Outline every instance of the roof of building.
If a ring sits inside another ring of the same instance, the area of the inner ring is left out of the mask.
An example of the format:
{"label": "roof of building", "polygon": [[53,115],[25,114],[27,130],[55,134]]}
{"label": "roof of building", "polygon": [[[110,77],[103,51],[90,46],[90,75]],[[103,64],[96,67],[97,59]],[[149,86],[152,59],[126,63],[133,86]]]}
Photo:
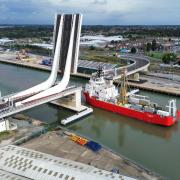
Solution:
{"label": "roof of building", "polygon": [[83,46],[93,46],[100,47],[106,45],[106,43],[113,41],[122,41],[123,39],[123,37],[121,35],[117,36],[108,36],[96,35],[97,36],[85,35],[87,36],[82,36],[81,39],[80,45]]}
{"label": "roof of building", "polygon": [[10,173],[6,171],[0,170],[0,179],[3,180],[29,180],[29,178],[22,177],[18,175],[11,173]]}
{"label": "roof of building", "polygon": [[53,49],[53,45],[52,44],[40,43],[34,43],[30,45],[35,46],[43,48],[52,50]]}
{"label": "roof of building", "polygon": [[121,35],[117,36],[108,36],[98,35],[94,36],[88,35],[87,36],[83,36],[82,35],[81,40],[97,40],[109,42],[113,40],[116,41],[124,40],[123,39],[123,37]]}
{"label": "roof of building", "polygon": [[105,70],[113,69],[118,66],[117,65],[117,64],[106,63],[93,61],[83,60],[79,60],[78,65],[78,67],[89,69],[98,70],[99,68],[100,67],[101,67]]}
{"label": "roof of building", "polygon": [[14,42],[14,40],[11,40],[7,38],[1,38],[0,40],[0,44],[4,44]]}
{"label": "roof of building", "polygon": [[9,145],[4,147],[0,148],[0,179],[7,180],[5,179],[18,180],[34,179],[37,180],[55,180],[59,179],[70,180],[85,180],[83,179],[90,180],[94,179],[103,180],[110,180],[114,179],[132,180],[133,178],[128,177],[117,174],[96,168],[92,166],[86,165],[81,163],[66,159],[57,157],[43,153],[28,149],[12,145]]}

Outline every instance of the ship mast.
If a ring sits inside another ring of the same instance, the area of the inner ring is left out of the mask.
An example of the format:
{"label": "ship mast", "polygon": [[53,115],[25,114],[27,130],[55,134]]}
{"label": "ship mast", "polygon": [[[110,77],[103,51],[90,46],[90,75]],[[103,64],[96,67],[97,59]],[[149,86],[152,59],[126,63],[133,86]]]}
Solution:
{"label": "ship mast", "polygon": [[97,77],[101,78],[99,77],[103,76],[103,67],[101,66],[99,66],[97,74]]}
{"label": "ship mast", "polygon": [[123,68],[122,70],[121,79],[120,94],[120,103],[124,105],[127,101],[127,76],[126,72],[127,72],[126,68]]}

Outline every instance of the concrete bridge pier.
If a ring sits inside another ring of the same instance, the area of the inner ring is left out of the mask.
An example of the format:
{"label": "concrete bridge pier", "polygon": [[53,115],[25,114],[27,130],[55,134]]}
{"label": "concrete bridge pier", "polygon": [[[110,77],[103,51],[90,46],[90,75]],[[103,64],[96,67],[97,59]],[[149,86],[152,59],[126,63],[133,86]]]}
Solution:
{"label": "concrete bridge pier", "polygon": [[129,76],[128,77],[129,80],[135,81],[139,81],[140,80],[140,76],[139,73],[135,73]]}
{"label": "concrete bridge pier", "polygon": [[73,95],[72,99],[72,103],[73,103],[75,108],[79,109],[81,106],[81,91],[79,90],[80,91],[76,91]]}
{"label": "concrete bridge pier", "polygon": [[143,71],[140,71],[144,74],[147,74],[148,72],[148,68],[147,66],[144,70],[143,68]]}
{"label": "concrete bridge pier", "polygon": [[73,92],[67,96],[63,97],[60,99],[56,100],[52,102],[51,103],[58,106],[63,107],[67,109],[69,109],[73,111],[79,112],[84,110],[88,108],[87,107],[82,105],[81,98],[81,94],[82,88],[79,88],[77,89]]}

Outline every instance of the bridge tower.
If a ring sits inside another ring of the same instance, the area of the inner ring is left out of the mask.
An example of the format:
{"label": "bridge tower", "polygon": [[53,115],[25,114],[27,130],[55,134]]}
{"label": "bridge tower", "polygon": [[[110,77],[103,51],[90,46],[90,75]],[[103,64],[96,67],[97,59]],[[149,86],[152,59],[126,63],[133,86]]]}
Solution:
{"label": "bridge tower", "polygon": [[[65,14],[64,16],[63,27],[61,45],[62,51],[61,51],[59,59],[59,69],[63,72],[65,67],[67,54],[69,45],[71,29],[72,29],[72,25],[73,15],[71,14]],[[71,73],[76,73],[77,71],[78,60],[79,52],[80,36],[81,32],[82,20],[82,14],[76,14],[75,25],[74,42],[72,54]],[[55,51],[56,45],[60,22],[62,15],[61,14],[57,14],[55,18],[54,28],[53,41],[54,45],[53,50],[53,54]]]}

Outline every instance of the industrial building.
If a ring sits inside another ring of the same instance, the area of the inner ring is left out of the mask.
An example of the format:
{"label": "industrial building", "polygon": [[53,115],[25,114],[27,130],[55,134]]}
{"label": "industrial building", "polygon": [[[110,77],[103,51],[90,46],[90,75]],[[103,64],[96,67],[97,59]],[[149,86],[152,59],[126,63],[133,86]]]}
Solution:
{"label": "industrial building", "polygon": [[9,121],[9,119],[0,119],[0,133],[3,132],[15,130],[17,129],[17,125],[14,123]]}
{"label": "industrial building", "polygon": [[1,38],[0,41],[0,45],[4,46],[5,45],[9,45],[14,43],[16,41],[12,40],[8,39],[10,38]]}
{"label": "industrial building", "polygon": [[106,37],[101,35],[92,36],[88,35],[89,36],[85,35],[87,36],[82,36],[81,39],[81,43],[80,41],[81,46],[90,46],[101,47],[105,47],[107,43],[110,43],[112,41],[123,41],[123,37],[121,35],[117,36],[110,36]]}
{"label": "industrial building", "polygon": [[62,180],[60,179],[67,180],[123,180],[133,180],[133,178],[128,177],[103,170],[94,167],[70,160],[65,159],[28,149],[12,145],[11,145],[0,148],[0,179],[6,180],[24,180],[28,179],[39,180]]}
{"label": "industrial building", "polygon": [[5,119],[6,120],[0,120],[0,132],[9,131],[10,129],[9,120]]}

